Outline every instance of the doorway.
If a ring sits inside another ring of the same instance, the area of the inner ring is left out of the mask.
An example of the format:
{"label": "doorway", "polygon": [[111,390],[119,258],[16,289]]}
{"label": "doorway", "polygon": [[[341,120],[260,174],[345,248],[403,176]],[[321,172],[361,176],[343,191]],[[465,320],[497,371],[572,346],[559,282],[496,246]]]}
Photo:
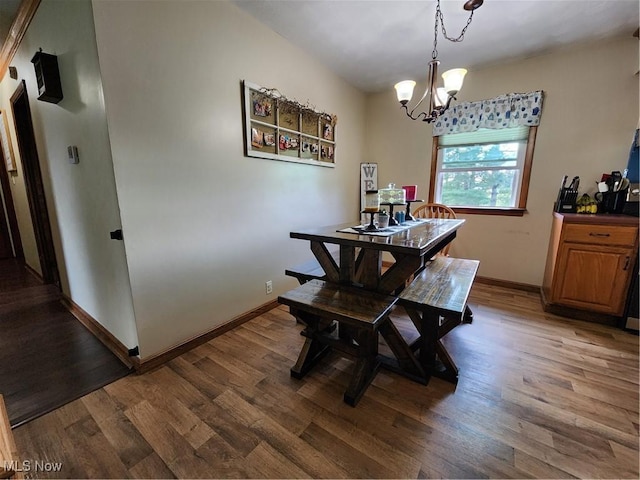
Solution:
{"label": "doorway", "polygon": [[0,140],[0,237],[0,259],[15,258],[23,261],[24,256],[21,239],[14,207],[13,199],[9,181],[9,173],[5,167],[7,164],[4,151],[9,149],[2,145],[2,140]]}
{"label": "doorway", "polygon": [[10,99],[12,108],[18,146],[22,163],[24,179],[30,212],[34,230],[37,249],[44,283],[60,286],[60,282],[45,195],[40,166],[36,145],[26,86],[23,79]]}
{"label": "doorway", "polygon": [[[14,257],[13,250],[5,212],[4,202],[1,194],[0,197],[0,260]],[[0,191],[0,194],[4,193]]]}

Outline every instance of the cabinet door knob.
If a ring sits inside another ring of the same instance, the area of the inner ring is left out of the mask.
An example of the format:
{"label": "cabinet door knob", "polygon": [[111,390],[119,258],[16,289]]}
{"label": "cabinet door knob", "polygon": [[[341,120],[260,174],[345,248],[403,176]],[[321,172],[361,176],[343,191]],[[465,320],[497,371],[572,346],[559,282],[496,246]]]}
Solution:
{"label": "cabinet door knob", "polygon": [[626,256],[625,264],[623,268],[623,269],[625,272],[628,268],[630,264],[630,256]]}
{"label": "cabinet door knob", "polygon": [[611,235],[608,233],[598,233],[593,232],[589,233],[589,235],[595,237],[608,237]]}

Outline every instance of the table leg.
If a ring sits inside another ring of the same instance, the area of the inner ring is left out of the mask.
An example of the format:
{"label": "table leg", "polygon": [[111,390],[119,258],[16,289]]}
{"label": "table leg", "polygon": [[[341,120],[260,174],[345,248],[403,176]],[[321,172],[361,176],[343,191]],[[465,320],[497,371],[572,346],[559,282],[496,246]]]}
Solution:
{"label": "table leg", "polygon": [[340,255],[339,282],[342,284],[350,285],[354,282],[355,278],[356,261],[355,254],[355,247],[340,245]]}
{"label": "table leg", "polygon": [[382,268],[382,252],[378,250],[366,249],[361,254],[361,262],[359,270],[360,276],[360,280],[364,287],[369,290],[378,290],[378,285]]}
{"label": "table leg", "polygon": [[421,267],[423,260],[421,256],[399,255],[394,255],[395,263],[381,276],[377,291],[384,293],[389,294],[404,286],[407,279],[408,278]]}
{"label": "table leg", "polygon": [[312,252],[322,267],[326,274],[327,280],[334,282],[339,282],[340,276],[338,266],[330,253],[324,243],[316,241],[311,241],[311,248]]}

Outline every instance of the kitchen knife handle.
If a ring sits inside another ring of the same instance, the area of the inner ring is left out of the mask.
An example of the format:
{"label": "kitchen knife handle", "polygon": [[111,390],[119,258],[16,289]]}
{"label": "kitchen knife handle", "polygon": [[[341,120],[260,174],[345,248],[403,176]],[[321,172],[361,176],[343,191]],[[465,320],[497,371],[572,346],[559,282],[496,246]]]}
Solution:
{"label": "kitchen knife handle", "polygon": [[625,264],[623,268],[623,271],[625,271],[629,268],[630,262],[630,256],[626,256]]}
{"label": "kitchen knife handle", "polygon": [[564,175],[563,180],[561,186],[562,189],[566,188],[566,183],[568,179],[568,175]]}

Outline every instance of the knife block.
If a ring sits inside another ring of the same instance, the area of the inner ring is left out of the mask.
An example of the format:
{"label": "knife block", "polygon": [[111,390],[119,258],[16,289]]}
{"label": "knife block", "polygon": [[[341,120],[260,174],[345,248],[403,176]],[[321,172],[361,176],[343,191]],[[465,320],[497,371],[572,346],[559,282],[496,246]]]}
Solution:
{"label": "knife block", "polygon": [[560,188],[554,209],[555,212],[564,213],[576,213],[576,204],[578,192],[576,189],[564,188]]}

